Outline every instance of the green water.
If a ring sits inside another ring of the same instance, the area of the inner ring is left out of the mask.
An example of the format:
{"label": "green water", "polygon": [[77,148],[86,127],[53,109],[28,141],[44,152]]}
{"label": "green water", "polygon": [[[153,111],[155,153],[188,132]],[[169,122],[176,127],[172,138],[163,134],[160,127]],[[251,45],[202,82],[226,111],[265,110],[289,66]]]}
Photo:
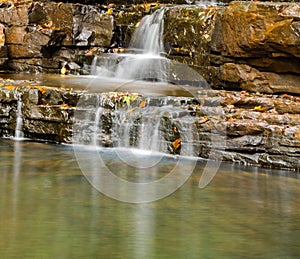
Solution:
{"label": "green water", "polygon": [[184,186],[167,198],[151,203],[137,205],[119,202],[106,197],[91,187],[78,168],[72,147],[68,146],[58,146],[27,142],[16,142],[0,139],[0,258],[295,258],[300,256],[300,180],[292,175],[286,175],[282,172],[224,165],[208,187],[203,190],[197,188],[202,164],[196,167],[193,175]]}

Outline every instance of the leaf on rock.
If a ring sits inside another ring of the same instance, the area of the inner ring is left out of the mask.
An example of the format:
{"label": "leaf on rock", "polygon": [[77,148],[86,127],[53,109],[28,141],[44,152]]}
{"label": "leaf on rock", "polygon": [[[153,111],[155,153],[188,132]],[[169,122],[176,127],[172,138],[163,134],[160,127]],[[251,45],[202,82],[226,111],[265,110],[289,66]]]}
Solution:
{"label": "leaf on rock", "polygon": [[172,146],[173,146],[175,150],[179,148],[181,145],[182,139],[180,138],[176,139],[172,144]]}
{"label": "leaf on rock", "polygon": [[46,93],[47,89],[45,86],[39,86],[38,88],[41,93],[44,94]]}
{"label": "leaf on rock", "polygon": [[139,107],[142,108],[144,108],[146,106],[147,102],[148,101],[144,100],[140,103]]}
{"label": "leaf on rock", "polygon": [[12,89],[13,91],[15,87],[13,85],[10,85],[6,86],[6,89],[11,91]]}
{"label": "leaf on rock", "polygon": [[259,105],[260,106],[255,106],[254,109],[256,111],[263,111],[264,109]]}

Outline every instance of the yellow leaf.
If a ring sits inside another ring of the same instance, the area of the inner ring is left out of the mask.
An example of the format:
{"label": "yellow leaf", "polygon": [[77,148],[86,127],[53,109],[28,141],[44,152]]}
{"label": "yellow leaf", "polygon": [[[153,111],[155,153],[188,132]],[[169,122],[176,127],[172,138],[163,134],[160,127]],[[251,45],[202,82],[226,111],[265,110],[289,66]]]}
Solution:
{"label": "yellow leaf", "polygon": [[108,15],[110,15],[114,12],[113,11],[112,9],[108,9],[107,12]]}
{"label": "yellow leaf", "polygon": [[6,89],[12,91],[10,90],[14,90],[14,86],[12,85],[8,85],[10,86],[6,86]]}
{"label": "yellow leaf", "polygon": [[256,111],[263,111],[263,108],[260,106],[255,106],[254,109]]}
{"label": "yellow leaf", "polygon": [[135,109],[135,108],[133,108],[131,109],[126,113],[131,114]]}
{"label": "yellow leaf", "polygon": [[207,122],[209,119],[206,117],[204,117],[197,123],[201,124]]}
{"label": "yellow leaf", "polygon": [[64,65],[61,69],[61,71],[60,71],[62,75],[65,75],[67,71],[66,67]]}
{"label": "yellow leaf", "polygon": [[68,109],[69,108],[68,104],[62,104],[58,107],[60,107],[60,109]]}

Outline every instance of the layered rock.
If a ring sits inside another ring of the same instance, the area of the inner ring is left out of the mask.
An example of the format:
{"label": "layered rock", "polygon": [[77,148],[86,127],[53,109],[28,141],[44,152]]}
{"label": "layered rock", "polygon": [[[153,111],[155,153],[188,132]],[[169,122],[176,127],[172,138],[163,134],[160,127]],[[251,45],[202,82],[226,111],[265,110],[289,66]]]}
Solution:
{"label": "layered rock", "polygon": [[[300,69],[300,13],[300,3],[242,2],[232,2],[227,6],[193,6],[181,5],[165,10],[165,25],[164,42],[167,56],[180,62],[189,65],[205,77],[212,87],[226,89],[242,89],[256,92],[277,93],[285,92],[299,94],[298,88]],[[158,3],[123,6],[117,4],[103,5],[88,5],[48,2],[17,3],[14,7],[3,5],[0,9],[0,64],[9,69],[30,72],[54,72],[59,73],[61,68],[65,67],[68,71],[78,73],[84,72],[85,64],[90,64],[94,54],[100,54],[104,52],[118,52],[118,48],[124,49],[128,46],[132,33],[143,16],[156,10],[163,5]]]}
{"label": "layered rock", "polygon": [[[299,93],[298,87],[300,80],[300,33],[300,5],[297,3],[267,3],[232,2],[228,7],[223,9],[217,17],[216,24],[212,38],[212,51],[226,57],[232,58],[234,63],[222,65],[220,69],[221,75],[221,79],[230,84],[238,84],[242,89],[254,91],[259,91],[271,93],[282,92]],[[239,78],[239,80],[228,80],[227,75],[228,71],[231,77]],[[244,78],[247,73],[251,74],[248,78]],[[234,71],[238,73],[231,73]]]}
{"label": "layered rock", "polygon": [[296,3],[242,2],[231,2],[227,7],[181,7],[169,10],[169,15],[166,20],[167,30],[165,39],[167,46],[171,46],[169,56],[170,57],[190,65],[202,74],[210,83],[213,88],[238,89],[270,93],[286,92],[299,94],[298,86],[300,81],[300,59],[299,55],[300,45],[299,23],[300,19],[300,5]]}
{"label": "layered rock", "polygon": [[[149,117],[146,110],[150,107],[163,108],[162,103],[171,106],[176,113],[175,117],[165,116],[166,110],[162,110],[161,123],[160,129],[168,146],[169,153],[186,155],[181,142],[186,131],[183,127],[186,123],[192,131],[193,137],[187,145],[196,149],[194,155],[209,159],[221,158],[225,161],[276,168],[285,168],[299,171],[300,139],[300,98],[292,95],[270,95],[258,93],[207,90],[201,90],[193,97],[148,97],[135,94],[123,93],[89,93],[85,91],[47,87],[31,81],[1,81],[0,90],[0,137],[11,137],[15,135],[18,111],[17,102],[22,102],[21,112],[24,136],[33,140],[61,143],[73,143],[75,124],[75,137],[80,136],[80,143],[89,144],[95,144],[95,128],[98,108],[102,107],[101,122],[102,128],[97,136],[97,144],[104,146],[112,146],[118,140],[112,131],[112,125],[117,124],[116,113],[120,111],[123,115],[122,120],[136,111],[140,112],[130,130],[130,138],[128,142],[134,145],[140,136],[138,124],[143,115]],[[175,111],[180,107],[180,112]]]}

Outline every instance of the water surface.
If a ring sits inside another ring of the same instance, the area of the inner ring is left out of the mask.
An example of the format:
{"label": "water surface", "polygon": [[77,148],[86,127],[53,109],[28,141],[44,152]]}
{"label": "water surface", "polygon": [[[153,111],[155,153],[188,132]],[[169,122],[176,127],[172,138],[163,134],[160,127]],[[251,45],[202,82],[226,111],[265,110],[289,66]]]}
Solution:
{"label": "water surface", "polygon": [[[247,168],[230,165],[224,165],[208,187],[202,190],[197,187],[203,165],[202,161],[196,168],[193,175],[183,187],[165,199],[150,203],[137,205],[118,202],[107,197],[92,188],[79,169],[71,146],[61,146],[27,142],[17,142],[1,139],[0,147],[0,258],[175,258],[295,258],[300,256],[300,181],[297,176],[287,172]],[[108,153],[104,158],[118,169],[127,170],[127,175],[131,174],[130,168],[125,169]],[[167,168],[172,162],[171,158],[165,162]]]}

